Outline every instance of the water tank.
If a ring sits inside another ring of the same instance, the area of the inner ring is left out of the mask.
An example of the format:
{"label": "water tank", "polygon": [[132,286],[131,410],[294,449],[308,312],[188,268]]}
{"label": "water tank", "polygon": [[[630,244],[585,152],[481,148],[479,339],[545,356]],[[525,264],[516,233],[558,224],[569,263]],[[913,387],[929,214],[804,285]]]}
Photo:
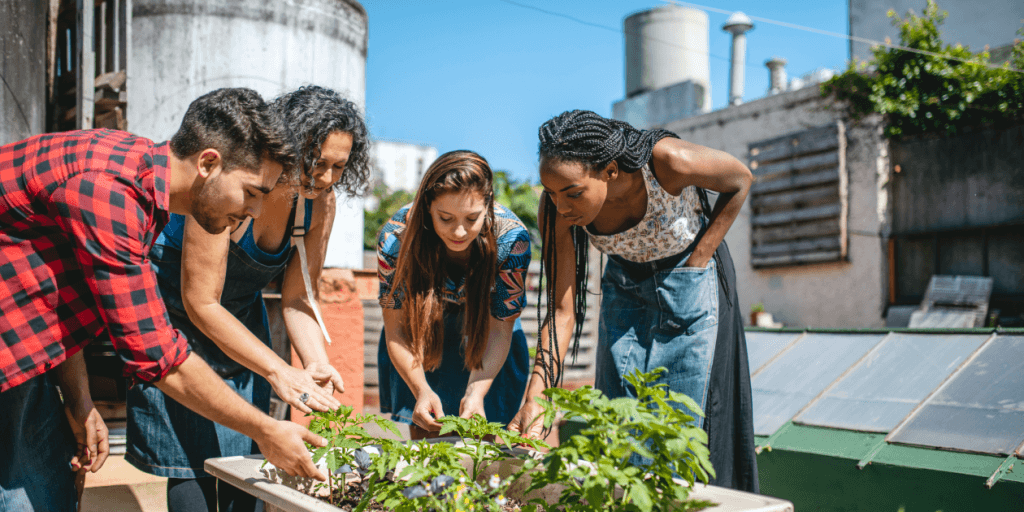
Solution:
{"label": "water tank", "polygon": [[[133,84],[128,90],[128,128],[134,133],[156,140],[169,140],[180,124],[181,118],[191,101],[202,94],[221,87],[250,87],[268,99],[302,85],[315,84],[335,89],[363,108],[365,104],[365,87],[368,19],[365,9],[355,0],[134,0],[129,74]],[[326,266],[362,268],[362,200],[339,201]]]}
{"label": "water tank", "polygon": [[704,11],[672,5],[668,5],[649,10],[638,12],[627,17],[624,21],[626,53],[626,98],[689,80],[704,87],[706,98],[705,105],[710,106],[709,25],[708,16]]}

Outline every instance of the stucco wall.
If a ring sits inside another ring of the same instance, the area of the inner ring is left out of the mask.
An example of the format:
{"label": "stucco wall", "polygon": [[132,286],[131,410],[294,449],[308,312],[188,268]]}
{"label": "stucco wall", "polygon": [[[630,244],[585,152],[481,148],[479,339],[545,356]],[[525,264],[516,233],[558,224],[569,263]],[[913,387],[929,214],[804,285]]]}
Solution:
{"label": "stucco wall", "polygon": [[[889,169],[886,143],[882,137],[880,120],[870,119],[860,123],[847,123],[846,163],[849,179],[848,261],[840,262],[753,270],[750,261],[750,206],[748,201],[726,237],[735,261],[741,310],[747,312],[754,303],[763,303],[766,311],[788,326],[841,327],[878,327],[884,325],[883,313],[887,296],[886,254],[882,236],[887,236],[888,220],[887,180]],[[768,97],[701,116],[668,123],[665,127],[686,140],[730,153],[745,163],[749,163],[748,144],[835,122],[839,117],[838,111],[828,109],[826,102],[819,97],[816,86]]]}
{"label": "stucco wall", "polygon": [[[1024,16],[1024,3],[1019,0],[937,0],[938,7],[949,14],[944,23],[939,27],[942,40],[950,45],[958,43],[968,46],[975,52],[983,51],[985,44],[995,48],[1013,43]],[[886,14],[890,8],[903,18],[910,9],[920,16],[926,5],[925,0],[849,0],[849,27],[851,36],[881,41],[888,37],[895,43],[899,42],[898,31]],[[869,44],[850,41],[850,55],[864,61],[870,57]]]}
{"label": "stucco wall", "polygon": [[46,110],[46,29],[47,3],[34,0],[5,0],[0,3],[0,91],[0,145],[20,140],[44,131]]}
{"label": "stucco wall", "polygon": [[[315,84],[335,89],[364,109],[365,103],[365,73],[368,23],[365,11],[356,0],[294,0],[287,2],[268,2],[261,0],[133,0],[131,73],[128,91],[128,127],[130,131],[155,140],[167,140],[175,132],[189,103],[202,94],[221,87],[250,87],[269,99],[302,85]],[[362,264],[362,198],[338,200],[334,226],[324,265],[330,267],[360,268]]]}

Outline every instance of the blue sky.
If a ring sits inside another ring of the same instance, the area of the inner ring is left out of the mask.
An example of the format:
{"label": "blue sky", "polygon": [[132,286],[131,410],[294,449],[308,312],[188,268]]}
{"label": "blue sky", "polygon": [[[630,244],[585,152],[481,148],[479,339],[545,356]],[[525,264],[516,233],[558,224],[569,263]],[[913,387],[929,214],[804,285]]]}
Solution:
{"label": "blue sky", "polygon": [[[537,182],[536,128],[547,119],[571,108],[588,109],[610,117],[612,103],[622,99],[625,93],[623,19],[633,12],[666,4],[658,1],[635,0],[514,0],[521,3],[572,16],[589,23],[616,28],[614,32],[496,0],[409,1],[361,0],[369,15],[369,45],[367,62],[366,107],[370,129],[375,138],[434,145],[441,152],[468,148],[484,155],[495,170],[507,170],[516,179]],[[846,40],[758,22],[748,34],[745,100],[764,96],[769,76],[763,63],[774,55],[786,58],[789,77],[798,76],[820,67],[839,69],[845,67],[849,48]],[[780,3],[748,0],[705,1],[704,5],[845,34],[848,30],[847,0],[788,0]],[[726,103],[731,35],[720,29],[728,15],[709,12],[711,81],[713,108],[722,108]]]}

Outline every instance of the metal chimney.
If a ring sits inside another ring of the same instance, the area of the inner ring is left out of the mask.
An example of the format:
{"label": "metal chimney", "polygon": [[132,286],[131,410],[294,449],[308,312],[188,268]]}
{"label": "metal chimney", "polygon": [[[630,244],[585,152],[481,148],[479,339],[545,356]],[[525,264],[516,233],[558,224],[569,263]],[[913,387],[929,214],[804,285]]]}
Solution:
{"label": "metal chimney", "polygon": [[769,94],[777,94],[786,90],[787,86],[787,76],[785,67],[788,61],[780,57],[774,57],[764,63],[770,71],[770,75]]}
{"label": "metal chimney", "polygon": [[753,28],[752,20],[741,12],[735,12],[728,19],[722,29],[733,34],[730,79],[729,105],[741,105],[743,95],[746,41],[745,33]]}

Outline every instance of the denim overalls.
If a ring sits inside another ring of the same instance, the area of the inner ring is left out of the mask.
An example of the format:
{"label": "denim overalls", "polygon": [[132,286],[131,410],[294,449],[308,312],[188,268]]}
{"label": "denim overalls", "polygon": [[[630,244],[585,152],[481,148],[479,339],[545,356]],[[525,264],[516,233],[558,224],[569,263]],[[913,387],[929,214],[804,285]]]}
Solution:
{"label": "denim overalls", "polygon": [[[174,478],[205,478],[204,461],[208,458],[258,453],[258,448],[252,440],[242,434],[204,418],[168,397],[155,386],[143,383],[128,389],[128,408],[126,460],[139,469],[155,475]],[[168,310],[172,325],[184,333],[193,352],[203,358],[231,389],[262,411],[268,412],[271,387],[266,380],[230,358],[190,321],[184,308],[180,287],[182,231],[185,218],[173,214],[171,220],[155,243],[150,256],[159,280],[159,288]],[[271,345],[268,318],[261,291],[274,278],[284,270],[293,252],[290,237],[278,254],[267,254],[255,245],[251,223],[239,243],[231,242],[221,300],[221,304],[267,346]],[[305,200],[305,228],[309,227],[313,201]]]}
{"label": "denim overalls", "polygon": [[[685,266],[693,249],[708,228],[706,218],[702,215],[702,227],[693,242],[683,252],[653,261],[634,262],[610,253],[602,276],[595,386],[611,398],[635,397],[635,391],[624,378],[635,370],[647,372],[659,367],[667,368],[660,381],[668,384],[669,389],[687,395],[706,410],[711,370],[718,333],[718,284],[716,268],[717,263],[713,258],[703,269]],[[697,426],[703,426],[703,417],[695,416]]]}

